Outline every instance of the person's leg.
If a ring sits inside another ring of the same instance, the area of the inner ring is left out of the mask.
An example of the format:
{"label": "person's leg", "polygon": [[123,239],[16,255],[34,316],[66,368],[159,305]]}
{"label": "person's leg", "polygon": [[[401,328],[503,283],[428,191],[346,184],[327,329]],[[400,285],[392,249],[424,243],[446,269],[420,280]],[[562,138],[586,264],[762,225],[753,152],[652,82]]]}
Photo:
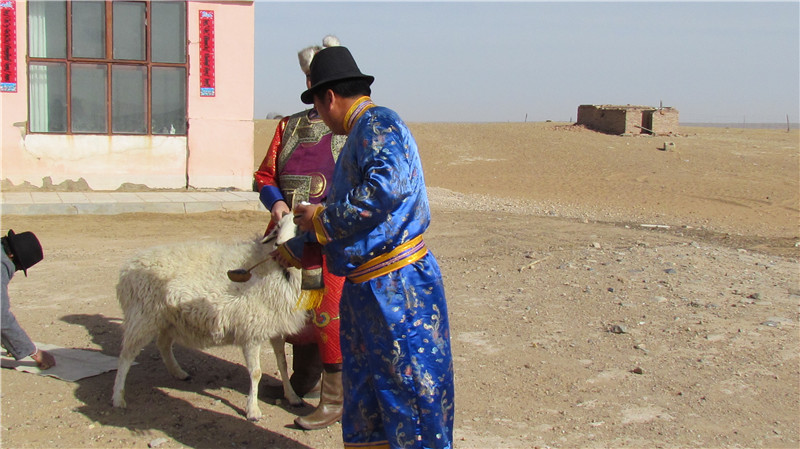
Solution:
{"label": "person's leg", "polygon": [[367,346],[368,361],[375,390],[382,414],[386,437],[391,447],[438,448],[452,448],[454,400],[452,356],[450,350],[448,317],[443,286],[435,260],[430,255],[413,264],[372,281],[372,288],[377,299],[371,303],[360,304],[359,316],[369,324]]}
{"label": "person's leg", "polygon": [[401,269],[407,301],[410,306],[407,314],[419,318],[406,320],[410,362],[412,366],[412,375],[417,406],[420,411],[418,442],[420,448],[451,448],[453,439],[454,411],[454,376],[450,337],[449,319],[443,283],[439,267],[433,255],[429,254],[414,264]]}
{"label": "person's leg", "polygon": [[319,346],[315,343],[305,343],[301,344],[295,343],[293,346],[292,374],[290,378],[290,383],[298,396],[303,397],[311,393],[318,388],[323,367],[320,356]]}
{"label": "person's leg", "polygon": [[314,321],[321,359],[324,370],[322,376],[322,385],[319,405],[308,415],[299,417],[294,421],[297,426],[306,430],[312,430],[324,428],[340,420],[342,415],[343,394],[342,383],[342,354],[340,346],[340,321],[339,310],[344,278],[333,275],[328,272],[323,262],[323,273],[326,292],[321,304],[314,312]]}
{"label": "person's leg", "polygon": [[345,283],[340,308],[341,325],[340,329],[343,364],[342,380],[344,393],[344,402],[342,420],[343,441],[345,448],[354,447],[389,447],[383,425],[383,418],[373,384],[373,374],[367,360],[366,340],[373,336],[363,334],[370,318],[362,313],[364,303],[376,302],[367,285],[367,298],[360,298],[360,284]]}
{"label": "person's leg", "polygon": [[7,284],[8,280],[3,272],[2,299],[2,315],[0,318],[0,324],[3,330],[0,334],[3,347],[17,360],[24,358],[34,353],[37,349],[35,345],[19,324],[10,309],[10,301]]}
{"label": "person's leg", "polygon": [[327,270],[327,266],[323,264],[323,273],[325,288],[325,294],[319,307],[314,310],[313,317],[316,340],[319,346],[322,363],[326,365],[342,364],[342,354],[340,346],[340,304],[345,278],[331,274]]}

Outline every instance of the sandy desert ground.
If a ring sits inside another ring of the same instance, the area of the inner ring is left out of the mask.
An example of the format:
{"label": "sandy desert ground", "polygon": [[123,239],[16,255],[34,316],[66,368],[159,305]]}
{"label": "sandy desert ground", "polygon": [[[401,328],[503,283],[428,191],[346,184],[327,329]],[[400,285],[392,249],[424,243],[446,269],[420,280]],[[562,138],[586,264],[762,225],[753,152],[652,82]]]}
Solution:
{"label": "sandy desert ground", "polygon": [[[793,448],[800,446],[800,270],[799,131],[708,128],[681,128],[677,137],[610,136],[562,123],[452,124],[411,124],[421,149],[434,219],[425,238],[442,266],[447,289],[456,372],[456,448],[752,447]],[[152,343],[141,353],[128,378],[128,410],[110,407],[113,371],[73,383],[2,369],[2,447],[17,448],[181,448],[341,448],[340,426],[307,433],[289,426],[296,415],[309,412],[312,407],[293,408],[262,398],[263,420],[253,424],[242,417],[249,382],[240,351],[230,347],[198,351],[177,347],[175,356],[194,377],[189,383],[170,378]],[[221,212],[187,215],[134,214],[114,216],[2,216],[2,232],[33,230],[45,246],[45,260],[10,283],[13,311],[35,340],[117,356],[121,344],[121,313],[114,294],[119,265],[142,247],[196,239],[239,240],[261,231],[268,217],[262,212]],[[276,121],[257,121],[257,166]],[[273,354],[265,348],[262,360],[266,384],[279,384]],[[675,143],[674,151],[661,151],[666,141]]]}

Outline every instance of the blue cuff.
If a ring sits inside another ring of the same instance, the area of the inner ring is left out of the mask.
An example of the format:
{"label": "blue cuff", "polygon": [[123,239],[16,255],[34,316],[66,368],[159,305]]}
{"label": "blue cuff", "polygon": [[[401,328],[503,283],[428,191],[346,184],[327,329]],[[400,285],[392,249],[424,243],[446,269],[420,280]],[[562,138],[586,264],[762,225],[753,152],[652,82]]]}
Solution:
{"label": "blue cuff", "polygon": [[275,186],[269,185],[264,185],[260,191],[259,198],[263,205],[270,211],[275,202],[280,200],[284,200],[283,196],[279,189]]}

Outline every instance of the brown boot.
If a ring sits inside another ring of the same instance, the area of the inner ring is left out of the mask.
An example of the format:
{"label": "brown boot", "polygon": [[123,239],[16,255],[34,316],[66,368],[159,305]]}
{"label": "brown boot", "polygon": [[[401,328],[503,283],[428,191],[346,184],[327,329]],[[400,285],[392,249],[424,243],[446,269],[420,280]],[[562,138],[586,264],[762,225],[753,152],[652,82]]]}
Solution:
{"label": "brown boot", "polygon": [[343,391],[341,365],[336,366],[338,367],[330,369],[327,365],[322,377],[322,387],[319,404],[315,410],[308,415],[296,418],[293,422],[300,428],[306,430],[313,430],[325,428],[333,424],[341,419],[343,411]]}

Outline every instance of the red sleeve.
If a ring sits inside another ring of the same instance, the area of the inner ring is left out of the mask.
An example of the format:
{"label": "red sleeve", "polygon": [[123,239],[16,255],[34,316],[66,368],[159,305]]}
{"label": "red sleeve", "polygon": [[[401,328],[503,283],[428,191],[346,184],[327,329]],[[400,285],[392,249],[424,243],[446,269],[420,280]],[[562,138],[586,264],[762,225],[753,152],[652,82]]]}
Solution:
{"label": "red sleeve", "polygon": [[259,169],[255,172],[254,177],[257,187],[258,192],[266,185],[270,185],[278,187],[277,176],[277,159],[282,147],[282,136],[288,122],[289,118],[288,116],[280,120],[264,159],[260,165]]}

